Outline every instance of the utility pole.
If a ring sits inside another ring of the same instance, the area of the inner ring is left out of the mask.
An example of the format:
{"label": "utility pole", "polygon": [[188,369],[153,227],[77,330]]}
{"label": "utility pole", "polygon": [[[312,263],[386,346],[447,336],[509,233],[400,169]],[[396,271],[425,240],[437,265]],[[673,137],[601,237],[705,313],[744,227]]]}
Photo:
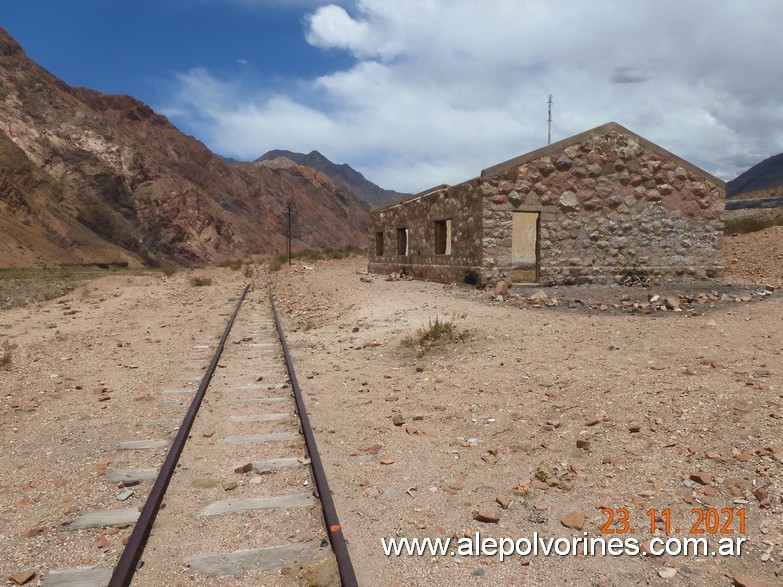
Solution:
{"label": "utility pole", "polygon": [[288,214],[288,228],[287,232],[288,240],[288,261],[289,267],[292,263],[292,203],[289,199],[287,206]]}
{"label": "utility pole", "polygon": [[551,94],[549,94],[548,99],[548,134],[547,145],[551,144],[551,132],[552,114],[552,110],[553,98]]}

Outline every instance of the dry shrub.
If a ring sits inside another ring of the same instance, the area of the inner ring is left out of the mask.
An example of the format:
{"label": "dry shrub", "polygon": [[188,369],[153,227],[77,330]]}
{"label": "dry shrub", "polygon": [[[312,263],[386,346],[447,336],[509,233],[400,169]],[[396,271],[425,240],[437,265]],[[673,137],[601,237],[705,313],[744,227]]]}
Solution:
{"label": "dry shrub", "polygon": [[0,369],[7,370],[10,366],[12,362],[13,352],[17,347],[18,345],[14,343],[11,343],[10,339],[6,339],[3,344],[0,348]]}
{"label": "dry shrub", "polygon": [[198,287],[201,286],[211,286],[213,282],[211,278],[205,277],[194,277],[190,279],[191,285]]}

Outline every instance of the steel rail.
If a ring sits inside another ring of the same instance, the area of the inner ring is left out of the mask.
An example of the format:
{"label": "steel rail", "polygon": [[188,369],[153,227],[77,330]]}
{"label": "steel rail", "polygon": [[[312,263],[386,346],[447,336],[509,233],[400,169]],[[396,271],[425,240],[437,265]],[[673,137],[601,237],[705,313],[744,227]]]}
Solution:
{"label": "steel rail", "polygon": [[244,289],[229,320],[213,357],[195,395],[163,464],[132,532],[111,577],[108,587],[128,587],[131,583],[165,493],[184,447],[207,389],[215,370],[236,317],[250,287],[249,283]]}
{"label": "steel rail", "polygon": [[279,315],[276,308],[271,288],[269,288],[269,297],[278,334],[282,347],[292,389],[305,440],[307,456],[310,460],[310,465],[316,487],[317,495],[321,502],[324,519],[332,549],[335,555],[342,587],[358,587],[357,581],[346,543],[328,484],[313,432],[298,383]]}

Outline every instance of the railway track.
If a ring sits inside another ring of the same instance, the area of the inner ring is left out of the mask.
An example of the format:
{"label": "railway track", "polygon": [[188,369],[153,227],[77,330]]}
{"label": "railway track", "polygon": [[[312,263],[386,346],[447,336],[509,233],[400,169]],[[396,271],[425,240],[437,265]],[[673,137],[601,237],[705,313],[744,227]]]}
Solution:
{"label": "railway track", "polygon": [[[97,531],[106,534],[131,531],[117,564],[51,570],[43,583],[48,587],[100,587],[204,585],[356,585],[356,580],[314,439],[272,295],[250,290],[248,285],[237,300],[222,336],[193,345],[181,377],[161,391],[157,414],[138,420],[150,437],[118,443],[116,466],[106,471],[106,482],[117,486],[119,501],[126,495],[145,496],[144,506],[86,511],[70,522],[69,532]],[[202,371],[210,354],[209,365]]]}

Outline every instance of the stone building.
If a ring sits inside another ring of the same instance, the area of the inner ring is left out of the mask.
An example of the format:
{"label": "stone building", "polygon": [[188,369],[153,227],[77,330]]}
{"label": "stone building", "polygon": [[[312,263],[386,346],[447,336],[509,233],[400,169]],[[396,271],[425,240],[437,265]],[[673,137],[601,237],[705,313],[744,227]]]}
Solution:
{"label": "stone building", "polygon": [[726,183],[613,122],[483,170],[480,176],[455,186],[442,185],[371,212],[370,225],[369,271],[375,273],[404,273],[415,278],[446,282],[493,282],[501,278],[516,283],[566,284],[623,282],[627,277],[652,278],[661,281],[688,281],[721,278],[723,270],[721,248]]}

